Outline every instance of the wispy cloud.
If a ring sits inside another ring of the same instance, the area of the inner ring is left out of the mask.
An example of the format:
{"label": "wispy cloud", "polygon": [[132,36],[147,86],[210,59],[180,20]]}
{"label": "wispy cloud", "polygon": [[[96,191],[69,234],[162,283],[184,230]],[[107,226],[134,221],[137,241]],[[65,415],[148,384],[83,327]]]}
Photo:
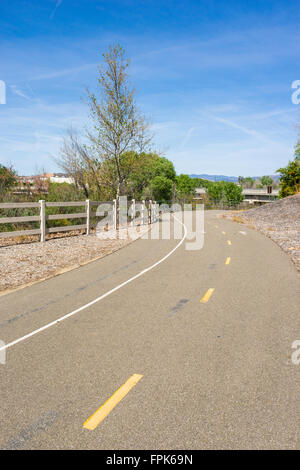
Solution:
{"label": "wispy cloud", "polygon": [[193,127],[189,128],[185,135],[183,140],[180,146],[180,149],[183,149],[187,144],[192,136],[193,133],[195,129],[196,128]]}
{"label": "wispy cloud", "polygon": [[30,80],[34,81],[35,80],[45,80],[57,78],[81,72],[97,66],[97,63],[89,63],[77,67],[73,67],[65,69],[61,69],[50,71],[46,73],[34,76],[29,79]]}
{"label": "wispy cloud", "polygon": [[57,10],[62,3],[63,0],[57,0],[55,7],[52,12],[50,16],[50,20],[52,20],[54,17]]}
{"label": "wispy cloud", "polygon": [[72,125],[74,128],[83,129],[88,122],[87,108],[80,102],[60,104],[50,104],[35,100],[31,100],[29,105],[14,107],[7,106],[0,115],[0,128],[1,158],[10,158],[13,162],[17,170],[22,173],[29,173],[33,171],[34,163],[39,162],[45,167],[50,169],[55,166],[51,159],[51,155],[57,155],[65,132]]}
{"label": "wispy cloud", "polygon": [[250,129],[234,122],[232,120],[215,116],[213,115],[209,115],[210,118],[218,122],[219,122],[236,129],[252,137],[254,137],[267,143],[268,141],[268,143],[272,142],[267,136],[253,129]]}
{"label": "wispy cloud", "polygon": [[[162,3],[124,1],[119,3],[90,0],[74,1],[66,19],[62,15],[69,4],[60,0],[48,0],[48,2],[22,2],[23,8],[13,13],[13,2],[6,19],[1,11],[0,28],[3,37],[2,62],[6,64],[0,78],[11,85],[8,105],[1,108],[0,119],[1,155],[14,161],[20,170],[30,172],[35,163],[56,152],[65,129],[72,124],[79,129],[83,128],[87,118],[87,110],[80,101],[85,85],[95,90],[97,85],[97,65],[102,59],[101,54],[110,42],[121,42],[131,60],[130,75],[137,90],[138,106],[152,120],[156,146],[169,148],[165,155],[173,161],[178,171],[188,173],[266,174],[285,164],[291,154],[297,135],[294,126],[297,121],[297,107],[291,104],[291,81],[298,78],[297,60],[298,20],[288,12],[285,21],[279,21],[270,9],[262,22],[261,13],[250,15],[243,13],[239,22],[240,9],[223,18],[221,14],[232,9],[226,4],[216,10],[216,15],[206,15],[206,8],[199,10],[200,2],[173,2],[188,11],[189,19],[178,14],[179,10],[168,2]],[[6,24],[10,24],[9,34],[4,35]],[[250,11],[256,2],[248,2]],[[54,164],[49,159],[49,169]],[[289,7],[284,3],[284,12]]]}
{"label": "wispy cloud", "polygon": [[25,99],[30,100],[31,98],[27,95],[15,85],[10,85],[10,88],[13,93]]}

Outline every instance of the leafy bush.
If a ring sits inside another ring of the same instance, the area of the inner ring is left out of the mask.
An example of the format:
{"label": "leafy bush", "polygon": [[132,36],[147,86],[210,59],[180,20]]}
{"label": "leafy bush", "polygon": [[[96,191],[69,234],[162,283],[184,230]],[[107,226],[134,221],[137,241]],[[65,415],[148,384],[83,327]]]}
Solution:
{"label": "leafy bush", "polygon": [[263,187],[270,186],[273,184],[273,179],[269,176],[262,176],[260,180]]}
{"label": "leafy bush", "polygon": [[214,203],[218,203],[221,202],[224,196],[224,183],[222,182],[210,182],[208,186],[207,187],[207,193],[210,198]]}
{"label": "leafy bush", "polygon": [[184,201],[187,199],[191,199],[193,197],[195,189],[195,184],[194,180],[190,176],[185,174],[182,174],[176,177],[176,191],[179,198]]}
{"label": "leafy bush", "polygon": [[151,182],[151,188],[154,200],[161,201],[163,202],[170,201],[172,197],[172,192],[173,182],[165,176],[155,176]]}
{"label": "leafy bush", "polygon": [[289,164],[285,167],[278,169],[277,172],[280,173],[280,184],[281,182],[280,188],[279,197],[283,198],[294,194],[300,191],[300,166],[296,156],[295,160],[289,162]]}
{"label": "leafy bush", "polygon": [[215,203],[225,203],[229,205],[236,205],[242,202],[244,198],[242,191],[243,191],[242,187],[232,182],[225,182],[219,181],[221,182],[212,182],[208,185],[207,189],[207,193],[211,200]]}
{"label": "leafy bush", "polygon": [[0,165],[0,200],[2,200],[3,196],[12,189],[12,187],[16,185],[17,181],[16,179],[16,175],[15,171],[11,168],[6,167],[1,164]]}
{"label": "leafy bush", "polygon": [[225,182],[224,185],[224,192],[225,202],[229,204],[230,205],[236,205],[242,202],[244,198],[243,193],[243,188],[231,182]]}

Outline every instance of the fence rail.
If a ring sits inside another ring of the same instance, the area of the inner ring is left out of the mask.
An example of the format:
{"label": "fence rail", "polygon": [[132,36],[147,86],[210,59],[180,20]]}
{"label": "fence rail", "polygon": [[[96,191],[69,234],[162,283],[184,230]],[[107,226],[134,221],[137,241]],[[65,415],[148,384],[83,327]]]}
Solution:
{"label": "fence rail", "polygon": [[10,209],[27,208],[36,208],[40,206],[40,203],[38,202],[36,203],[0,203],[0,209]]}
{"label": "fence rail", "polygon": [[40,221],[40,215],[36,216],[32,216],[16,217],[1,217],[0,220],[0,224],[15,223],[29,222],[36,221]]}
{"label": "fence rail", "polygon": [[[117,200],[106,202],[100,202],[87,200],[83,201],[59,202],[47,202],[43,199],[35,203],[0,203],[0,209],[16,209],[39,208],[39,215],[4,217],[0,217],[0,224],[14,224],[36,222],[40,222],[40,228],[21,230],[16,230],[4,232],[0,232],[0,238],[5,238],[32,235],[40,235],[40,241],[45,243],[46,234],[53,233],[81,230],[85,230],[86,234],[90,235],[90,229],[96,227],[98,223],[91,223],[91,218],[101,217],[103,214],[98,214],[94,211],[92,211],[92,207],[99,206],[102,204],[109,204],[113,208],[112,227],[116,231],[118,224],[118,216],[120,209]],[[139,205],[140,218],[147,223],[151,223],[157,219],[158,213],[158,204],[154,201],[149,201],[148,206],[143,200]],[[86,219],[84,224],[51,227],[47,227],[47,221],[60,220],[64,219]],[[46,214],[46,208],[61,208],[63,207],[85,207],[85,212],[78,212],[62,214]],[[136,212],[136,201],[132,200],[130,206],[130,223],[132,226],[135,222]]]}
{"label": "fence rail", "polygon": [[37,235],[41,234],[41,230],[39,229],[35,229],[31,230],[27,230],[8,232],[0,232],[0,238],[6,238],[22,236],[27,235]]}

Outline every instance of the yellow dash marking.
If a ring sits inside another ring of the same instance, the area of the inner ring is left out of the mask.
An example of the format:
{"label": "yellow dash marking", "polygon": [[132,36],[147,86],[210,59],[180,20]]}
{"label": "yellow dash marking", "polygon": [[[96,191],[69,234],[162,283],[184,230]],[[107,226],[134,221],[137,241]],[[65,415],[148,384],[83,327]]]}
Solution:
{"label": "yellow dash marking", "polygon": [[225,264],[228,265],[230,264],[231,260],[231,258],[229,257],[227,257]]}
{"label": "yellow dash marking", "polygon": [[144,376],[139,374],[134,374],[104,403],[104,404],[92,415],[84,422],[83,427],[89,430],[94,430],[106,417],[113,409],[128,393],[140,380]]}
{"label": "yellow dash marking", "polygon": [[226,232],[224,231],[221,232],[223,233],[221,234],[226,235]]}
{"label": "yellow dash marking", "polygon": [[212,295],[215,289],[216,288],[209,288],[200,301],[200,303],[207,303],[210,298]]}
{"label": "yellow dash marking", "polygon": [[229,240],[227,241],[228,245],[232,245],[231,241]]}
{"label": "yellow dash marking", "polygon": [[218,228],[218,225],[215,225],[215,228]]}

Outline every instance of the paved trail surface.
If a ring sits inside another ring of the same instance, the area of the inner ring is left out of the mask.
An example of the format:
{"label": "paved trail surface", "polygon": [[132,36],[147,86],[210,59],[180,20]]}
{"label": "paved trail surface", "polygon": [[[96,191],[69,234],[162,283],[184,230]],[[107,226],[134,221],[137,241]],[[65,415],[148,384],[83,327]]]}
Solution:
{"label": "paved trail surface", "polygon": [[[300,338],[300,289],[299,276],[287,256],[270,240],[258,233],[217,217],[218,213],[209,210],[205,215],[205,244],[201,251],[186,251],[184,242],[157,266],[90,306],[42,331],[40,329],[108,292],[161,260],[179,244],[180,240],[139,240],[109,256],[73,271],[0,298],[0,337],[6,344],[23,339],[7,349],[6,365],[0,365],[1,400],[0,405],[0,447],[14,449],[193,449],[236,448],[299,448],[300,444],[300,367],[291,363],[292,342]],[[111,400],[94,417],[96,425],[93,431],[82,426],[112,396]],[[37,330],[37,334],[21,339]],[[100,414],[107,410],[105,420]],[[113,395],[125,382],[126,386]]]}

